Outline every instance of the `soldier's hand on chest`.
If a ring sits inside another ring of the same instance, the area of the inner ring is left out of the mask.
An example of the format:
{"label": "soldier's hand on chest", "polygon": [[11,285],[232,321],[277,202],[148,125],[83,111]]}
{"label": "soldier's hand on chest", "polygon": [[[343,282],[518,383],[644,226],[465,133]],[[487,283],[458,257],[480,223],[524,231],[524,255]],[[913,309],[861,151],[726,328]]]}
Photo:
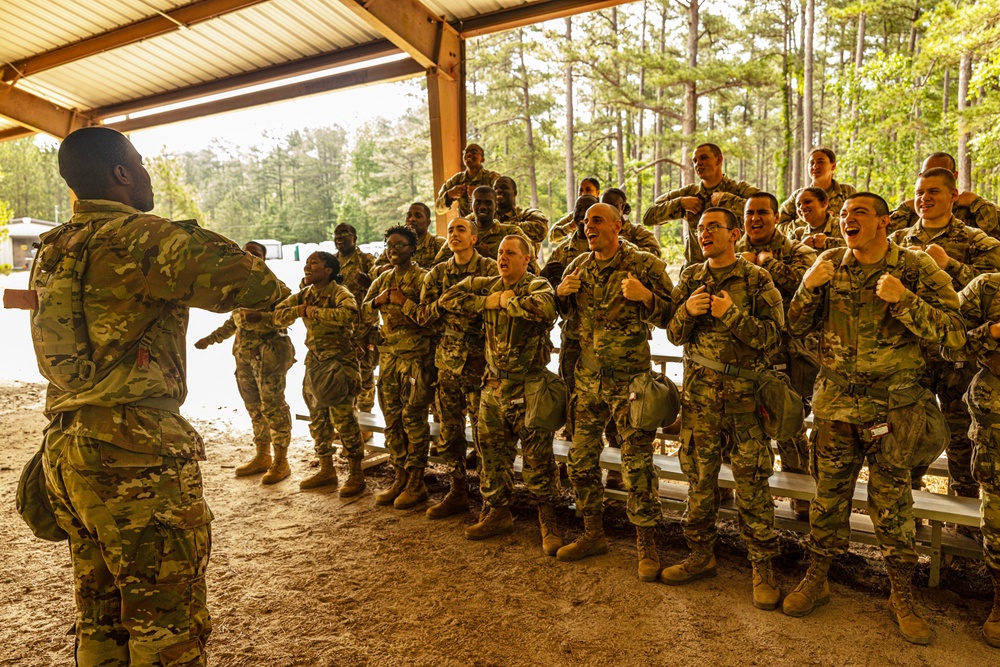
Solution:
{"label": "soldier's hand on chest", "polygon": [[945,269],[947,266],[949,261],[949,257],[945,249],[936,243],[933,243],[926,247],[924,251],[933,259],[940,269]]}
{"label": "soldier's hand on chest", "polygon": [[733,301],[729,294],[724,289],[717,295],[713,295],[711,298],[711,311],[713,316],[720,319],[728,309],[733,306]]}
{"label": "soldier's hand on chest", "polygon": [[742,257],[747,261],[756,265],[757,261],[757,254],[753,252],[748,251],[742,253]]}
{"label": "soldier's hand on chest", "polygon": [[701,285],[690,295],[685,303],[685,308],[688,314],[696,317],[706,314],[711,307],[712,296],[707,293],[704,285]]}
{"label": "soldier's hand on chest", "polygon": [[1000,322],[995,323],[990,323],[989,328],[990,336],[994,339],[1000,339]]}
{"label": "soldier's hand on chest", "polygon": [[759,266],[762,266],[764,263],[773,258],[773,253],[770,251],[762,251],[757,254],[755,263]]}
{"label": "soldier's hand on chest", "polygon": [[826,284],[832,279],[835,269],[833,263],[829,260],[822,260],[816,262],[808,269],[803,278],[803,282],[808,289],[815,289]]}
{"label": "soldier's hand on chest", "polygon": [[580,268],[578,266],[573,272],[564,278],[556,290],[559,297],[566,297],[576,293],[580,290],[581,282],[579,275]]}
{"label": "soldier's hand on chest", "polygon": [[261,322],[263,318],[263,314],[258,311],[243,309],[241,313],[244,319],[248,323],[253,324]]}
{"label": "soldier's hand on chest", "polygon": [[897,303],[905,292],[906,288],[898,278],[890,274],[886,273],[879,278],[876,288],[876,295],[888,303]]}
{"label": "soldier's hand on chest", "polygon": [[652,295],[652,291],[648,289],[629,271],[627,278],[622,280],[622,293],[625,298],[630,301],[634,301],[645,302],[651,299]]}
{"label": "soldier's hand on chest", "polygon": [[487,296],[484,304],[484,308],[488,310],[496,310],[500,308],[500,301],[502,293],[500,292],[495,292]]}
{"label": "soldier's hand on chest", "polygon": [[505,309],[510,298],[515,297],[515,292],[512,290],[505,290],[499,294],[499,309]]}
{"label": "soldier's hand on chest", "polygon": [[702,201],[698,197],[692,196],[680,198],[680,204],[684,210],[696,215],[700,213],[703,207]]}
{"label": "soldier's hand on chest", "polygon": [[362,271],[358,271],[355,276],[355,282],[361,287],[366,290],[370,287],[373,281],[367,274]]}
{"label": "soldier's hand on chest", "polygon": [[392,287],[388,292],[388,296],[389,300],[393,305],[402,306],[406,301],[406,297],[402,292],[399,287]]}
{"label": "soldier's hand on chest", "polygon": [[815,234],[808,235],[803,241],[803,244],[814,249],[824,249],[826,244],[827,237],[825,233],[819,233]]}

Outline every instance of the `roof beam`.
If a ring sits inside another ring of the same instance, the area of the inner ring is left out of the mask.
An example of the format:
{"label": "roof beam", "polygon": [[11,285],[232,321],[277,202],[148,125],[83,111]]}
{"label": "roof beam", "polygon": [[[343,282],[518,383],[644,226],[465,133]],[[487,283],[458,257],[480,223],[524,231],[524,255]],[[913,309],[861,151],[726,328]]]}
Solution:
{"label": "roof beam", "polygon": [[37,132],[26,127],[13,127],[4,130],[0,130],[0,142],[14,140],[33,135]]}
{"label": "roof beam", "polygon": [[451,80],[458,79],[460,54],[458,32],[440,17],[435,15],[418,0],[339,0],[343,6],[427,69],[433,68]]}
{"label": "roof beam", "polygon": [[372,42],[294,61],[271,66],[244,73],[221,78],[96,109],[89,113],[98,120],[209,96],[316,72],[326,69],[354,64],[399,53],[398,49],[387,40]]}
{"label": "roof beam", "polygon": [[266,0],[200,0],[187,5],[151,16],[123,26],[12,63],[0,70],[0,80],[7,81],[30,76],[46,70],[113,49],[184,28],[257,4]]}
{"label": "roof beam", "polygon": [[635,0],[541,0],[534,2],[477,16],[465,20],[453,22],[452,26],[458,31],[463,39],[489,34],[559,18],[621,5]]}
{"label": "roof beam", "polygon": [[391,82],[415,77],[424,73],[424,68],[412,59],[408,59],[332,75],[312,80],[232,97],[202,104],[195,104],[183,108],[127,119],[106,125],[124,133],[250,107],[374,83]]}
{"label": "roof beam", "polygon": [[75,129],[92,123],[89,116],[56,105],[49,101],[25,91],[9,83],[0,83],[0,115],[32,131],[45,133],[57,138],[62,139]]}

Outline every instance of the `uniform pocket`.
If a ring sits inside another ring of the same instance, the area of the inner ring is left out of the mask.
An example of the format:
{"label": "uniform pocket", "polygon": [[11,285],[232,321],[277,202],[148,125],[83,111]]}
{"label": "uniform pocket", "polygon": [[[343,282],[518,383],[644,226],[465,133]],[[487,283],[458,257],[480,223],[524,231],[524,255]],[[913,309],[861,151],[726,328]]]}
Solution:
{"label": "uniform pocket", "polygon": [[974,442],[972,457],[972,472],[976,481],[982,486],[984,490],[994,494],[1000,494],[1000,446],[1000,429],[994,428],[980,429],[979,436]]}
{"label": "uniform pocket", "polygon": [[206,664],[202,649],[201,641],[196,638],[179,643],[159,650],[158,655],[160,662],[163,667],[199,667]]}
{"label": "uniform pocket", "polygon": [[154,522],[156,533],[158,563],[155,572],[156,586],[188,583],[204,576],[210,555],[211,545],[210,523],[214,517],[205,500],[201,499],[186,507],[168,510],[154,513]]}

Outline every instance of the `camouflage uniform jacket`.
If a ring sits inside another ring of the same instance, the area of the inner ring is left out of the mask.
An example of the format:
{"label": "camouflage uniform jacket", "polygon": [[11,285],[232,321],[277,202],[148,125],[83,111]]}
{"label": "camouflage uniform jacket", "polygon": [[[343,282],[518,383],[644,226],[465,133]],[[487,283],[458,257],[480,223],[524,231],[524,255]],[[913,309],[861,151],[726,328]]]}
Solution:
{"label": "camouflage uniform jacket", "polygon": [[[568,320],[576,319],[579,329],[579,338],[583,354],[601,368],[632,374],[648,371],[651,367],[649,340],[649,326],[665,328],[673,315],[674,307],[671,297],[673,286],[667,273],[665,263],[658,257],[639,250],[630,244],[623,242],[614,256],[601,267],[593,254],[589,252],[574,259],[565,269],[564,278],[580,268],[581,289],[575,294],[557,299],[560,310]],[[643,303],[626,299],[622,293],[621,283],[631,273],[652,293],[653,307],[649,310]],[[587,374],[576,373],[577,389],[588,383]]]}
{"label": "camouflage uniform jacket", "polygon": [[[504,237],[510,235],[520,236],[526,239],[533,256],[537,251],[537,247],[519,225],[495,222],[488,230],[483,231],[477,227],[473,230],[479,240],[478,246],[485,246],[488,250],[490,258],[496,260],[498,255],[499,247]],[[446,243],[440,250],[434,260],[434,264],[445,262],[454,255]],[[537,273],[537,264],[533,258],[528,270],[533,273]]]}
{"label": "camouflage uniform jacket", "polygon": [[846,242],[842,235],[839,222],[839,217],[834,215],[832,212],[828,212],[827,220],[825,224],[821,229],[815,230],[806,223],[796,227],[786,235],[797,241],[804,241],[805,238],[811,235],[821,233],[826,235],[825,247],[819,251],[845,246]]}
{"label": "camouflage uniform jacket", "polygon": [[[962,221],[965,225],[979,229],[987,233],[991,237],[1000,239],[1000,208],[992,202],[977,196],[971,206],[954,206],[952,215]],[[919,222],[919,216],[913,208],[904,202],[895,210],[891,214],[889,233],[912,227]]]}
{"label": "camouflage uniform jacket", "polygon": [[732,211],[742,220],[745,200],[750,195],[758,192],[758,189],[742,181],[736,181],[724,175],[719,183],[712,189],[705,188],[703,184],[691,185],[667,193],[657,198],[649,209],[643,214],[643,225],[650,226],[669,220],[684,218],[686,222],[684,229],[685,259],[688,265],[703,261],[701,248],[695,241],[695,229],[698,223],[699,216],[687,212],[681,205],[680,198],[685,197],[696,197],[703,203],[703,210],[711,206],[711,197],[716,192],[723,193],[719,206]]}
{"label": "camouflage uniform jacket", "polygon": [[[286,329],[275,324],[273,310],[267,311],[258,311],[263,318],[258,322],[254,323],[246,322],[246,309],[236,309],[230,316],[225,323],[206,337],[210,344],[219,343],[235,335],[233,350],[234,356],[239,357],[245,354],[253,355],[262,344],[277,336],[287,335]],[[291,293],[290,289],[279,280],[281,299],[287,298]]]}
{"label": "camouflage uniform jacket", "polygon": [[1000,271],[1000,241],[988,235],[983,231],[966,225],[954,215],[946,226],[935,232],[924,229],[920,221],[909,228],[896,231],[890,236],[891,240],[904,247],[915,247],[922,249],[933,243],[939,245],[947,252],[949,259],[944,271],[952,277],[954,288],[958,291],[968,284],[977,274]]}
{"label": "camouflage uniform jacket", "polygon": [[[973,379],[966,396],[973,418],[973,429],[990,428],[990,424],[974,419],[979,415],[991,415],[1000,421],[1000,341],[993,338],[990,332],[991,323],[1000,321],[1000,273],[987,273],[976,277],[959,293],[960,311],[968,329],[966,343],[961,351],[942,349],[945,357],[956,360],[974,360],[981,370]],[[971,439],[976,440],[976,433],[970,433]]]}
{"label": "camouflage uniform jacket", "polygon": [[359,281],[357,275],[361,273],[370,277],[377,261],[375,257],[356,248],[350,256],[344,257],[339,251],[335,255],[340,265],[341,274],[343,278],[343,286],[347,288],[355,298],[358,308],[358,321],[355,331],[355,338],[359,340],[366,338],[371,330],[371,326],[360,322],[360,310],[367,290]]}
{"label": "camouflage uniform jacket", "polygon": [[650,253],[659,257],[661,248],[660,244],[652,230],[645,227],[623,219],[622,224],[622,228],[619,234],[619,238],[627,241],[638,247],[639,249]]}
{"label": "camouflage uniform jacket", "polygon": [[[49,385],[46,398],[46,416],[61,419],[64,433],[101,440],[130,451],[199,460],[205,459],[204,443],[189,423],[175,411],[135,406],[138,401],[154,399],[174,400],[179,406],[186,398],[186,333],[190,306],[222,313],[239,307],[253,309],[267,308],[279,299],[282,285],[261,260],[241,250],[235,243],[190,221],[176,222],[141,212],[120,203],[103,200],[78,200],[73,203],[73,221],[96,223],[99,227],[89,243],[89,259],[83,277],[83,306],[99,382],[91,389],[75,393],[64,392]],[[145,353],[140,354],[140,342],[149,340]]]}
{"label": "camouflage uniform jacket", "polygon": [[573,233],[576,227],[574,220],[575,211],[570,211],[561,218],[556,221],[552,226],[549,233],[549,241],[554,244],[559,243]]}
{"label": "camouflage uniform jacket", "polygon": [[544,241],[548,233],[548,218],[539,210],[535,208],[522,208],[515,206],[505,214],[497,213],[497,218],[500,223],[516,225],[522,228],[525,235],[532,240],[536,247]]}
{"label": "camouflage uniform jacket", "polygon": [[[589,245],[586,239],[574,229],[573,233],[555,247],[547,260],[547,264],[561,264],[564,268],[574,261],[578,256],[589,252]],[[579,323],[576,314],[562,314],[562,322],[560,326],[561,335],[566,338],[579,339]]]}
{"label": "camouflage uniform jacket", "polygon": [[[506,287],[501,277],[485,277],[467,278],[451,288],[441,298],[441,307],[450,312],[461,312],[469,315],[481,313],[484,321],[486,338],[485,353],[490,375],[496,377],[493,369],[516,375],[528,375],[540,372],[550,362],[552,349],[550,333],[556,318],[555,294],[547,281],[526,273],[515,285]],[[485,301],[490,294],[510,289],[516,294],[509,299],[503,309],[485,310]],[[518,378],[509,378],[514,383]]]}
{"label": "camouflage uniform jacket", "polygon": [[456,374],[461,373],[470,354],[482,358],[484,331],[482,313],[452,312],[445,310],[441,304],[441,296],[450,288],[466,278],[498,276],[497,263],[474,252],[469,263],[465,265],[457,265],[454,255],[446,262],[435,265],[424,278],[419,305],[415,310],[417,323],[428,328],[439,328],[444,330],[435,351],[435,364],[439,369],[448,370]]}
{"label": "camouflage uniform jacket", "polygon": [[765,251],[771,252],[773,256],[760,266],[767,271],[779,291],[786,306],[794,294],[805,273],[816,260],[816,252],[798,241],[794,241],[775,230],[769,243],[757,246],[751,244],[747,235],[743,235],[736,244],[736,253],[748,252],[759,253]]}
{"label": "camouflage uniform jacket", "polygon": [[[447,248],[447,243],[445,238],[427,232],[422,239],[418,240],[417,246],[411,259],[413,263],[418,265],[425,270],[429,270],[433,266],[439,261],[437,258],[442,248]],[[385,249],[375,261],[375,268],[368,274],[374,279],[377,274],[376,271],[382,267],[389,264],[389,260]]]}
{"label": "camouflage uniform jacket", "polygon": [[458,185],[468,185],[472,189],[479,186],[492,186],[493,182],[502,175],[481,167],[479,172],[474,176],[469,174],[467,169],[455,174],[444,183],[439,190],[435,205],[437,215],[442,215],[448,212],[454,202],[458,200],[458,214],[462,217],[468,216],[471,212],[470,198],[463,196],[456,200],[450,198],[446,192]]}
{"label": "camouflage uniform jacket", "polygon": [[[838,216],[846,198],[856,193],[857,189],[851,184],[841,183],[831,178],[831,187],[826,190],[828,197],[829,205],[828,210],[833,214]],[[782,203],[779,212],[778,225],[782,227],[802,225],[803,221],[798,218],[796,202],[798,196],[805,188],[796,189],[786,201]]]}
{"label": "camouflage uniform jacket", "polygon": [[[673,344],[684,346],[686,360],[684,374],[685,395],[692,382],[701,383],[716,388],[721,396],[725,413],[753,413],[757,408],[754,396],[754,381],[714,371],[687,359],[693,353],[721,363],[730,364],[754,371],[761,371],[780,343],[784,322],[782,298],[767,272],[737,255],[737,263],[720,282],[716,282],[707,261],[687,268],[682,273],[679,284],[673,295],[676,312],[667,328],[668,338]],[[719,319],[709,312],[696,317],[689,314],[685,305],[691,294],[703,285],[711,296],[726,291],[734,303]]]}
{"label": "camouflage uniform jacket", "polygon": [[[824,251],[817,261],[831,260],[836,270],[830,282],[814,291],[800,284],[789,308],[789,332],[797,338],[819,329],[821,367],[861,386],[892,390],[916,386],[926,365],[919,346],[923,340],[958,350],[965,342],[965,328],[958,311],[958,299],[949,276],[925,253],[906,249],[890,241],[883,267],[867,277],[851,251],[845,248]],[[854,395],[821,374],[817,381],[812,403],[816,418],[861,424],[885,420],[887,401],[868,395]],[[906,289],[897,304],[889,304],[874,293],[882,273],[889,273],[902,281]]]}
{"label": "camouflage uniform jacket", "polygon": [[358,321],[358,306],[354,296],[345,286],[332,282],[320,289],[311,285],[281,302],[275,309],[275,322],[282,326],[287,326],[299,318],[299,305],[317,306],[314,316],[302,318],[306,328],[306,346],[319,360],[334,359],[348,362],[353,365],[357,364],[360,352],[354,334]]}
{"label": "camouflage uniform jacket", "polygon": [[[403,275],[398,275],[395,268],[383,273],[376,278],[370,287],[363,303],[361,318],[363,322],[371,325],[377,323],[380,313],[382,322],[380,330],[383,342],[380,348],[387,347],[392,354],[405,359],[414,359],[426,356],[430,351],[431,342],[435,334],[434,330],[422,326],[417,322],[416,314],[424,279],[427,271],[414,264]],[[397,286],[406,298],[406,302],[402,306],[389,303],[384,304],[379,309],[373,306],[374,299],[385,290]]]}

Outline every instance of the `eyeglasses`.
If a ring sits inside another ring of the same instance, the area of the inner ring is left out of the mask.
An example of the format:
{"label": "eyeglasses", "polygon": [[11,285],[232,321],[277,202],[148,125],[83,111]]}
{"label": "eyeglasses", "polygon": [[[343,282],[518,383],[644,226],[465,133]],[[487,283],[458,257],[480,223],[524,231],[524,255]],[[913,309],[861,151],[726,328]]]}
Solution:
{"label": "eyeglasses", "polygon": [[697,225],[696,230],[697,235],[702,235],[706,233],[710,234],[714,234],[721,230],[731,230],[732,228],[718,224],[711,224],[707,226]]}
{"label": "eyeglasses", "polygon": [[388,242],[385,247],[388,249],[399,250],[412,246],[408,243],[397,243],[393,244]]}

